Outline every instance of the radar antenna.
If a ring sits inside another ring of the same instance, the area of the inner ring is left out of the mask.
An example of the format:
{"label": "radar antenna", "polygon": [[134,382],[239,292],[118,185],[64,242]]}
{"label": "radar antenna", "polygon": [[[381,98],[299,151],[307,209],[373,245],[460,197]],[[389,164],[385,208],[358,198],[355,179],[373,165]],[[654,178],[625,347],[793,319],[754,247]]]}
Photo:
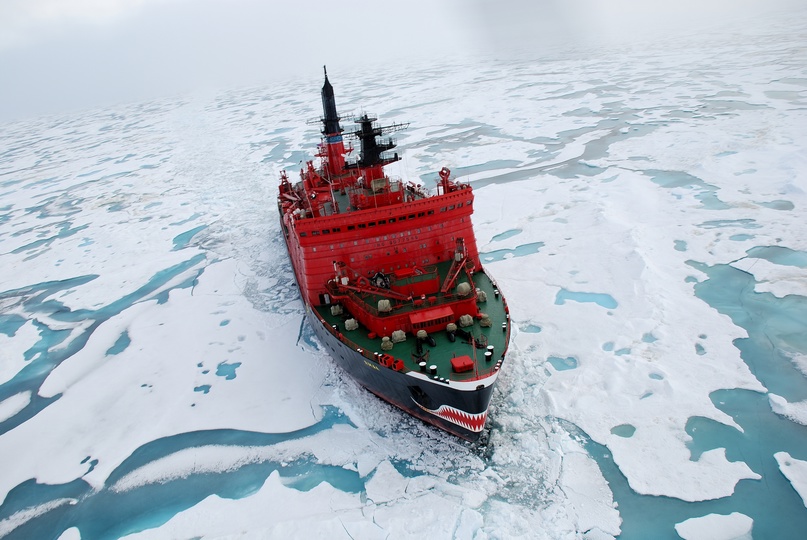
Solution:
{"label": "radar antenna", "polygon": [[386,126],[380,126],[375,123],[377,118],[365,113],[354,121],[359,124],[359,128],[351,132],[344,134],[346,138],[359,140],[361,149],[358,161],[346,165],[347,168],[365,168],[392,163],[400,160],[397,153],[392,156],[381,154],[396,147],[396,143],[391,137],[384,140],[377,140],[381,135],[400,131],[409,127],[409,123],[397,123]]}

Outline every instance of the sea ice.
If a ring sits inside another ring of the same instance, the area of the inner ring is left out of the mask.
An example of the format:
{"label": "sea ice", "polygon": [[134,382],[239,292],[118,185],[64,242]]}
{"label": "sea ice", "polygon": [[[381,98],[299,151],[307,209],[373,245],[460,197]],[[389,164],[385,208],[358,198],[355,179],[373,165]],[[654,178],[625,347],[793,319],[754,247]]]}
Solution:
{"label": "sea ice", "polygon": [[65,498],[54,499],[44,504],[33,507],[29,507],[14,513],[10,516],[0,521],[0,537],[6,536],[17,528],[31,520],[43,515],[50,511],[66,504],[77,504],[77,500]]}
{"label": "sea ice", "polygon": [[12,417],[21,411],[30,403],[31,397],[31,391],[24,391],[0,401],[0,423]]}
{"label": "sea ice", "polygon": [[790,403],[782,397],[772,393],[768,395],[772,410],[776,413],[800,424],[807,426],[807,400],[799,401],[801,402]]}
{"label": "sea ice", "polygon": [[791,294],[796,295],[807,296],[807,282],[804,269],[792,266],[784,266],[763,259],[747,257],[731,263],[732,266],[753,275],[756,281],[755,290],[759,292],[768,292],[780,298]]}
{"label": "sea ice", "polygon": [[76,527],[72,527],[67,529],[61,534],[57,540],[81,540],[80,531]]}
{"label": "sea ice", "polygon": [[801,498],[806,508],[807,506],[807,461],[796,459],[786,452],[777,452],[774,456],[782,473],[788,480]]}
{"label": "sea ice", "polygon": [[[28,363],[26,360],[26,351],[31,351],[41,335],[31,320],[27,320],[22,327],[16,330],[13,336],[8,336],[4,334],[0,333],[0,384],[6,383],[19,373]],[[4,306],[4,310],[9,309]]]}
{"label": "sea ice", "polygon": [[327,483],[323,483],[309,491],[303,492],[285,487],[277,472],[271,474],[256,494],[236,500],[222,498],[214,495],[209,497],[190,509],[179,513],[162,526],[126,536],[127,539],[198,538],[214,538],[234,535],[247,535],[255,537],[359,538],[380,539],[389,537],[383,527],[364,515],[361,502],[356,496],[334,488]]}
{"label": "sea ice", "polygon": [[711,514],[697,518],[692,518],[675,525],[676,532],[685,540],[752,540],[753,519],[743,514],[735,512],[729,515]]}
{"label": "sea ice", "polygon": [[[0,478],[0,493],[3,499],[10,488],[33,476],[46,483],[60,483],[81,477],[96,486],[102,486],[108,474],[138,446],[179,431],[224,428],[284,433],[316,422],[318,411],[309,404],[322,379],[325,367],[309,354],[281,337],[298,334],[299,320],[255,311],[237,291],[232,278],[237,264],[233,260],[208,265],[193,293],[187,290],[173,291],[166,303],[140,302],[100,326],[83,349],[56,367],[42,385],[43,396],[61,395],[59,399],[26,423],[3,435],[0,456],[17,464]],[[226,381],[212,373],[204,376],[198,362],[209,362],[212,366],[224,359],[240,359],[239,377]],[[132,341],[128,348],[115,356],[104,356],[123,328],[127,328]],[[239,324],[219,327],[219,317],[204,316],[213,312],[225,313]],[[210,395],[195,393],[192,387],[209,380],[212,387]],[[32,437],[40,442],[21,455],[16,450]],[[99,462],[89,473],[83,459],[90,455]],[[270,413],[266,408],[265,395],[272,395],[275,404]],[[49,450],[56,447],[62,448],[56,456]]]}
{"label": "sea ice", "polygon": [[610,497],[607,483],[591,480],[600,478],[600,473],[596,465],[581,448],[575,450],[572,445],[567,445],[563,460],[563,470],[560,480],[560,484],[576,517],[577,530],[590,533],[595,530],[609,537],[619,536],[621,520],[615,505],[609,505]]}
{"label": "sea ice", "polygon": [[[547,379],[536,364],[526,380],[539,384],[550,397],[550,410],[582,427],[595,441],[608,445],[632,488],[642,493],[672,496],[692,501],[729,496],[738,480],[759,477],[743,463],[729,463],[718,450],[702,457],[700,462],[690,462],[684,427],[691,416],[703,416],[736,427],[735,421],[713,406],[707,395],[720,388],[745,388],[764,391],[740,357],[730,338],[746,337],[744,331],[689,293],[685,277],[691,270],[679,260],[670,234],[675,228],[664,222],[672,213],[658,209],[666,204],[654,187],[625,172],[610,184],[645,201],[639,208],[604,195],[589,214],[558,208],[569,224],[544,223],[543,238],[551,240],[532,260],[506,260],[489,264],[494,276],[507,284],[502,290],[518,289],[519,294],[509,297],[511,311],[542,325],[542,334],[519,334],[520,347],[540,344],[545,355],[577,358],[577,369],[555,372]],[[496,229],[522,228],[521,243],[538,237],[539,230],[523,225],[533,211],[529,205],[513,205],[511,195],[490,186],[478,191],[487,203],[477,208],[482,238]],[[563,200],[576,197],[570,186],[531,181],[511,184],[518,193],[517,200]],[[562,289],[579,289],[582,285],[620,300],[612,316],[597,305],[571,302],[556,305],[554,295]],[[706,327],[727,339],[709,344],[705,362],[693,344]],[[603,355],[602,345],[613,336],[621,336],[615,347],[632,351],[624,355]],[[613,436],[609,430],[626,422],[637,428],[631,438]],[[653,463],[677,463],[662,475]],[[667,375],[655,384],[647,376],[660,370]],[[620,410],[619,421],[605,412],[615,405]],[[659,338],[651,343],[642,339],[648,332]],[[568,233],[565,229],[590,231],[583,235]],[[636,224],[656,222],[657,227],[645,228]],[[595,246],[607,243],[609,248],[605,253]],[[672,471],[693,470],[684,476]],[[589,320],[585,328],[575,321]],[[642,400],[650,388],[653,395]]]}

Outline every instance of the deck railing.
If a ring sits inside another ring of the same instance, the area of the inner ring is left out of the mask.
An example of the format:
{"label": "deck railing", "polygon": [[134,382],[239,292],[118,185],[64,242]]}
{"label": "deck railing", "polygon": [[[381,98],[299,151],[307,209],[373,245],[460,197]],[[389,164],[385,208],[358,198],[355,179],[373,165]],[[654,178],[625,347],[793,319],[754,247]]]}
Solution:
{"label": "deck railing", "polygon": [[375,317],[383,318],[428,307],[433,307],[449,305],[461,301],[476,300],[478,296],[474,286],[467,296],[461,297],[455,293],[436,293],[415,298],[410,301],[401,301],[394,299],[390,299],[391,310],[386,312],[380,312],[373,303],[384,297],[368,293],[361,294],[352,290],[340,290],[335,281],[329,281],[326,287],[332,298],[348,297],[361,307],[365,311]]}

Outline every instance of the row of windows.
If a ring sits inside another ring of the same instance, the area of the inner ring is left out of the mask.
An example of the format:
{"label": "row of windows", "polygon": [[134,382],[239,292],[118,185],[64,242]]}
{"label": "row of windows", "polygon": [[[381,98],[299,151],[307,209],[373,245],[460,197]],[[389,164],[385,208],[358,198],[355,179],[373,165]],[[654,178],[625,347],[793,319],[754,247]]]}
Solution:
{"label": "row of windows", "polygon": [[447,316],[428,321],[416,323],[413,324],[413,329],[417,330],[420,329],[439,324],[446,324],[454,321],[454,316]]}
{"label": "row of windows", "polygon": [[[407,236],[411,236],[413,231],[404,231],[399,234],[394,233],[389,235],[379,236],[372,238],[364,238],[364,244],[373,244],[371,243],[381,244],[382,240],[384,241],[393,240],[388,244],[394,246],[398,245],[398,237],[402,239]],[[441,229],[445,227],[445,223],[441,223],[434,225],[435,229],[439,228]],[[421,233],[421,229],[419,228],[414,231],[416,240],[417,239],[417,235]],[[345,243],[343,242],[338,245],[338,249],[344,249]],[[361,241],[354,240],[352,245],[358,246]],[[332,252],[335,248],[335,244],[330,244],[330,249]],[[427,226],[426,231],[431,232],[432,230],[432,226]],[[426,249],[428,244],[421,244],[421,249]],[[315,246],[311,248],[313,252],[317,252],[317,247]],[[465,222],[464,218],[460,218],[460,223]],[[402,247],[403,252],[406,253],[406,247]],[[454,238],[452,235],[451,239],[453,242]]]}
{"label": "row of windows", "polygon": [[[355,225],[348,225],[346,230],[351,231],[358,229],[365,229],[369,227],[374,227],[378,225],[384,225],[388,223],[393,223],[421,218],[427,215],[434,215],[435,210],[430,210],[423,212],[419,212],[407,215],[403,215],[396,217],[391,217],[387,219],[383,219],[366,223],[362,223]],[[337,233],[341,232],[341,227],[332,227],[334,228],[310,231],[312,236],[323,234]],[[456,205],[451,205],[447,207],[442,207],[439,212],[451,211],[457,208],[462,208],[464,203],[460,202]],[[307,237],[307,232],[301,232],[300,237]],[[472,203],[468,200],[468,204]]]}

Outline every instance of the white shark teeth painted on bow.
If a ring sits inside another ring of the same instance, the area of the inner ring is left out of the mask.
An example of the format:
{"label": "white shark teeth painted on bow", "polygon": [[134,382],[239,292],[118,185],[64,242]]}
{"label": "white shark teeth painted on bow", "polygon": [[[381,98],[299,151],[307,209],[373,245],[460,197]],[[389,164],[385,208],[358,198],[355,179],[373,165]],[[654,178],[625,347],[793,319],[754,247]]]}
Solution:
{"label": "white shark teeth painted on bow", "polygon": [[469,413],[448,405],[442,405],[436,410],[429,409],[419,404],[418,405],[420,408],[442,419],[462,427],[473,432],[481,432],[485,425],[487,414],[487,410],[480,413]]}

